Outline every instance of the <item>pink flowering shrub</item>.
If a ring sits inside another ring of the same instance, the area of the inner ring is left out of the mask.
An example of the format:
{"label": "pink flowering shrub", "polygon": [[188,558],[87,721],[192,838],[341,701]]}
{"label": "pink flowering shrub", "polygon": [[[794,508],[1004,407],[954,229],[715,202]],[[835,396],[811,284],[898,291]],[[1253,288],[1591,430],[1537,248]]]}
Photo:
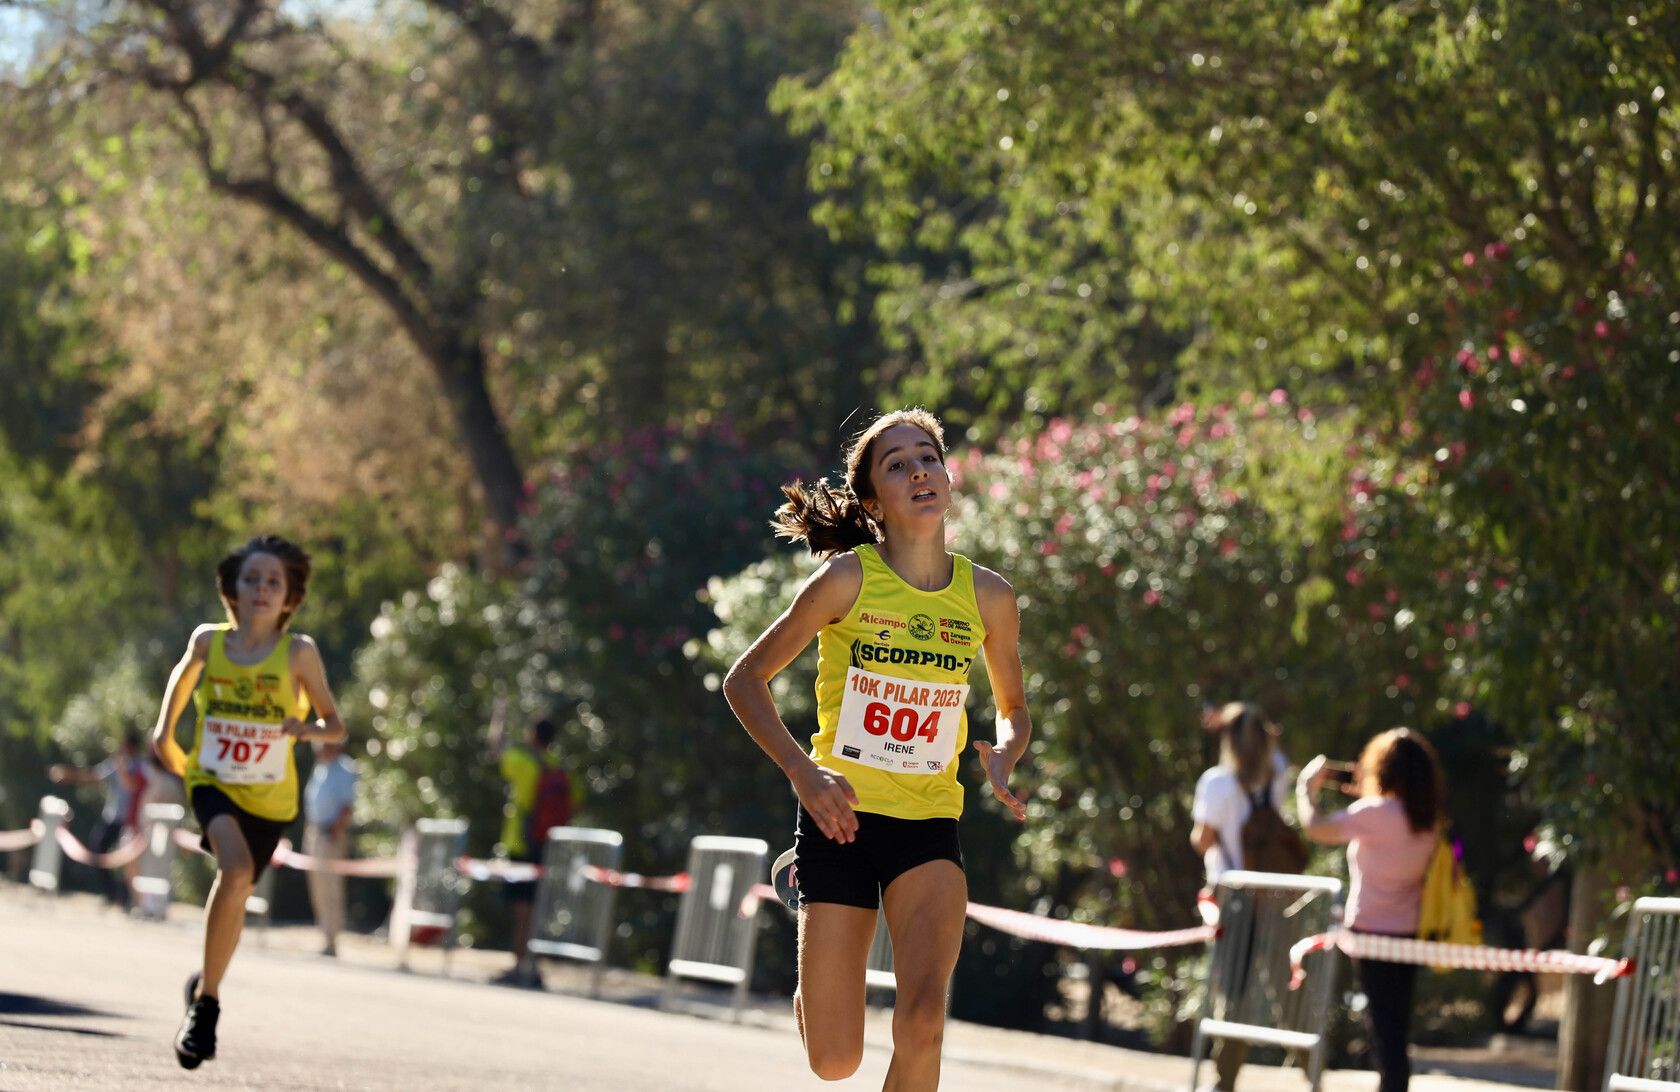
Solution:
{"label": "pink flowering shrub", "polygon": [[1467,252],[1430,328],[1441,332],[1413,350],[1371,450],[1388,450],[1395,470],[1349,511],[1349,542],[1392,580],[1411,588],[1420,632],[1452,662],[1465,698],[1511,726],[1520,741],[1511,763],[1564,833],[1587,836],[1595,850],[1655,852],[1661,867],[1680,863],[1680,809],[1674,805],[1672,763],[1653,763],[1650,756],[1680,753],[1680,658],[1673,653],[1680,635],[1680,494],[1680,311],[1673,292],[1629,254],[1580,294],[1559,296],[1521,247],[1495,242]]}

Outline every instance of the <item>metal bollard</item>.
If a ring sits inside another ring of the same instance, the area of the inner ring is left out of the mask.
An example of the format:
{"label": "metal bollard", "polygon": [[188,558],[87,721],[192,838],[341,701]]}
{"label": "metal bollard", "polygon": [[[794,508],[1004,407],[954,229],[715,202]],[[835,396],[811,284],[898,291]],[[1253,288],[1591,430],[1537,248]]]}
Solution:
{"label": "metal bollard", "polygon": [[44,828],[42,838],[34,845],[29,872],[29,883],[40,890],[57,894],[61,892],[60,880],[63,860],[63,854],[57,838],[58,831],[66,825],[72,813],[69,804],[59,797],[47,796],[40,800],[39,816]]}
{"label": "metal bollard", "polygon": [[141,857],[133,886],[137,896],[140,914],[145,920],[162,921],[166,919],[173,892],[173,869],[177,854],[174,833],[184,821],[185,809],[180,804],[154,803],[143,806],[141,815],[146,847]]}

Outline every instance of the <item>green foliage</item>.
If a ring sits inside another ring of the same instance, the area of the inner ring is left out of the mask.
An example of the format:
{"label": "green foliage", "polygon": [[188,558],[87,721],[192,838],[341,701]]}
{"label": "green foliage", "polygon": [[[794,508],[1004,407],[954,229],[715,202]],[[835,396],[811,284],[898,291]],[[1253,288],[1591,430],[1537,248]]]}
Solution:
{"label": "green foliage", "polygon": [[[887,257],[870,271],[883,288],[877,314],[887,335],[914,343],[944,390],[981,384],[982,397],[1050,417],[1090,385],[1159,402],[1150,377],[1177,375],[1219,396],[1382,366],[1431,308],[1464,240],[1527,236],[1542,253],[1536,280],[1577,293],[1596,285],[1629,247],[1673,277],[1676,129],[1666,122],[1678,15],[1671,5],[1632,3],[1584,10],[1490,7],[1463,0],[1403,8],[1345,0],[1301,5],[1258,0],[1187,6],[1037,1],[1005,7],[909,0],[881,5],[877,19],[853,34],[837,67],[819,80],[783,84],[778,101],[798,129],[816,135],[810,182],[825,198],[818,215],[839,235],[873,239]],[[1335,382],[1312,401],[1354,395]]]}
{"label": "green foliage", "polygon": [[1565,836],[1593,831],[1601,853],[1626,839],[1656,851],[1658,868],[1680,864],[1680,816],[1666,787],[1671,771],[1648,760],[1680,745],[1669,711],[1680,696],[1680,669],[1671,653],[1680,627],[1680,572],[1672,550],[1680,530],[1675,468],[1680,466],[1679,323],[1668,288],[1628,253],[1619,276],[1595,293],[1564,301],[1535,288],[1527,248],[1494,242],[1463,254],[1460,273],[1443,294],[1440,338],[1411,347],[1386,440],[1399,450],[1404,472],[1361,493],[1349,529],[1377,569],[1410,586],[1423,641],[1444,650],[1467,695],[1518,730],[1513,764]]}
{"label": "green foliage", "polygon": [[[355,685],[347,703],[353,722],[370,725],[369,801],[374,815],[395,825],[425,814],[470,818],[474,852],[489,852],[499,837],[504,788],[483,743],[498,697],[508,702],[508,731],[515,736],[535,717],[550,716],[560,727],[560,753],[584,792],[576,823],[621,831],[628,843],[626,866],[643,872],[682,868],[689,839],[702,831],[786,838],[793,807],[788,792],[717,694],[719,680],[685,655],[716,622],[705,585],[712,572],[735,570],[765,550],[776,485],[763,472],[768,459],[724,428],[684,435],[671,430],[635,431],[616,443],[586,446],[531,485],[523,529],[530,554],[517,575],[500,584],[452,567],[383,610],[357,660]],[[631,960],[643,960],[665,939],[661,906],[632,921]],[[764,776],[719,776],[723,771],[756,770]]]}

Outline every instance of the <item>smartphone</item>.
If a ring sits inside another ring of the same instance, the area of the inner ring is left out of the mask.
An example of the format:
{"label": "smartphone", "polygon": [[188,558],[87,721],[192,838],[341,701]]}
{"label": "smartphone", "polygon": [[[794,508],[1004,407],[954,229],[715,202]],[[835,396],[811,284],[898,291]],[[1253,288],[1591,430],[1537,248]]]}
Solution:
{"label": "smartphone", "polygon": [[1346,786],[1354,784],[1356,772],[1353,764],[1341,762],[1327,762],[1325,766],[1326,781],[1331,785]]}

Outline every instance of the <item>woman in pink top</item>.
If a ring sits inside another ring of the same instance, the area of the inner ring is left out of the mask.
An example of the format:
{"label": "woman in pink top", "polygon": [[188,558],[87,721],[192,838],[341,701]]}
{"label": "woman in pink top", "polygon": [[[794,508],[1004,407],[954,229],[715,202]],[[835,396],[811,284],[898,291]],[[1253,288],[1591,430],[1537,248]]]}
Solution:
{"label": "woman in pink top", "polygon": [[[1316,808],[1316,796],[1329,777],[1328,760],[1320,754],[1303,768],[1297,782],[1297,802],[1302,832],[1313,842],[1348,845],[1350,891],[1344,922],[1353,931],[1394,936],[1415,937],[1420,917],[1423,883],[1443,817],[1444,786],[1435,750],[1423,737],[1405,728],[1395,728],[1377,735],[1364,747],[1355,772],[1360,799],[1348,809],[1324,817]],[[1367,1000],[1365,1021],[1380,1077],[1379,1092],[1406,1092],[1410,1073],[1407,1044],[1417,966],[1375,960],[1353,960],[1357,981]]]}

